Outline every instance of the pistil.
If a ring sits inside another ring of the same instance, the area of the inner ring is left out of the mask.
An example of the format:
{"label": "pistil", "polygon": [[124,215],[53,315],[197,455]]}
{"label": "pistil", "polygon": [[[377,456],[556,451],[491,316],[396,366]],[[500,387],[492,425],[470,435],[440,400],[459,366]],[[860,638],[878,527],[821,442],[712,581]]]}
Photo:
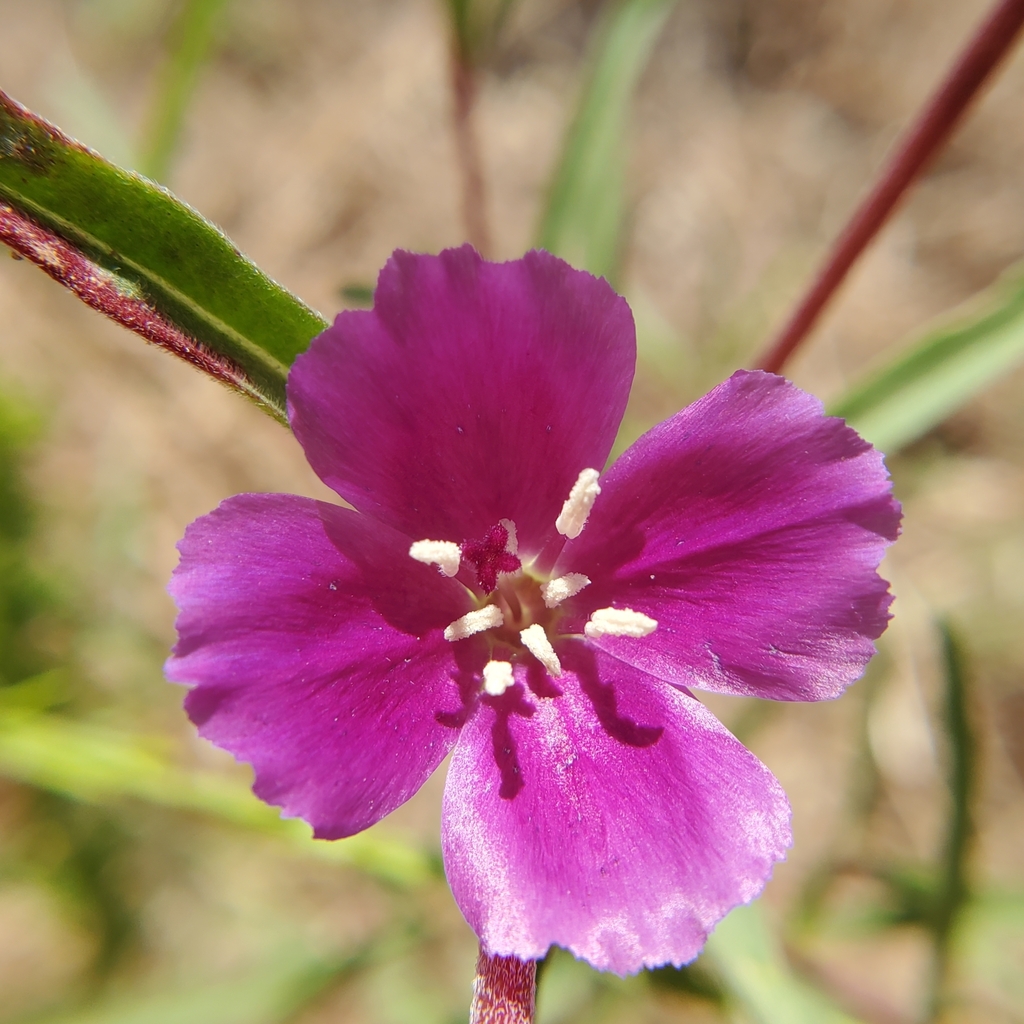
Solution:
{"label": "pistil", "polygon": [[515,552],[519,548],[514,524],[509,520],[502,520],[491,528],[485,538],[479,541],[466,541],[461,548],[462,557],[476,568],[477,581],[482,591],[489,593],[495,589],[500,575],[514,573],[521,569],[521,562]]}

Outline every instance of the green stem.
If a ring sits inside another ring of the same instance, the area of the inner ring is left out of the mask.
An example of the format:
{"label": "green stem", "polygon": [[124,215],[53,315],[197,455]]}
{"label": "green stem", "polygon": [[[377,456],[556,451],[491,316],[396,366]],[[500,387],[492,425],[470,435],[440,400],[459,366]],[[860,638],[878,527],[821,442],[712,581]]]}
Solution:
{"label": "green stem", "polygon": [[155,100],[151,109],[145,140],[142,150],[141,171],[153,180],[163,181],[168,173],[170,163],[179,139],[185,114],[198,80],[200,70],[208,55],[219,15],[228,0],[186,0],[171,32],[171,47],[159,76]]}

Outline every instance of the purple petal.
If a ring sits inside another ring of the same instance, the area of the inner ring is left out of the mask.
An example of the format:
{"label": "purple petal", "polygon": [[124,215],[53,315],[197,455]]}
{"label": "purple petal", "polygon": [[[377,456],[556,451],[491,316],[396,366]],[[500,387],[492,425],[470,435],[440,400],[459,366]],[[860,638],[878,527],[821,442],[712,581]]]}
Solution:
{"label": "purple petal", "polygon": [[581,571],[594,581],[567,610],[577,616],[566,628],[578,631],[590,610],[607,606],[628,607],[657,619],[657,631],[641,639],[604,636],[593,643],[630,664],[678,685],[778,699],[814,700],[834,697],[861,674],[888,619],[889,587],[876,571],[887,544],[898,536],[900,515],[881,455],[838,419],[824,416],[820,402],[777,376],[740,371],[699,401],[639,439],[609,471],[584,533],[564,549],[557,571]]}
{"label": "purple petal", "polygon": [[442,838],[447,876],[457,903],[490,954],[541,957],[552,943],[562,946],[599,969],[627,974],[646,966],[688,962],[698,954],[710,929],[734,906],[756,897],[790,842],[789,805],[776,779],[696,699],[573,640],[559,645],[565,671],[558,681],[561,696],[540,698],[518,686],[496,701],[485,700],[463,731],[454,753],[445,790]]}
{"label": "purple petal", "polygon": [[333,505],[288,495],[239,495],[191,525],[179,546],[182,558],[169,587],[181,611],[177,623],[180,639],[166,667],[169,679],[195,686],[186,698],[186,709],[202,735],[256,768],[255,794],[312,824],[320,838],[338,838],[368,827],[411,796],[450,750],[465,713],[459,679],[470,680],[454,660],[461,652],[441,637],[442,628],[469,609],[465,589],[408,557],[408,540],[366,517]]}
{"label": "purple petal", "polygon": [[373,311],[343,312],[296,362],[287,383],[291,424],[318,476],[349,502],[416,539],[477,540],[505,517],[516,522],[521,550],[534,554],[552,533],[554,520],[582,468],[604,466],[626,403],[635,361],[634,327],[627,304],[605,283],[540,250],[505,264],[485,263],[469,245],[431,257],[396,251],[380,274]]}

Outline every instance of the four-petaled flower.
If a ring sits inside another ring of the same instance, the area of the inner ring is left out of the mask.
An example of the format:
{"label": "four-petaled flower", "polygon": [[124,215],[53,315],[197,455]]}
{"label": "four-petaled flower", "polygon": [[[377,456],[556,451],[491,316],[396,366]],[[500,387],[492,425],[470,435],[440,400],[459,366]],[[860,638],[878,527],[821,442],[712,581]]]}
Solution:
{"label": "four-petaled flower", "polygon": [[257,795],[312,824],[318,837],[337,838],[363,830],[409,798],[451,751],[443,808],[443,853],[453,896],[488,952],[536,959],[556,943],[599,968],[620,972],[693,959],[713,925],[732,907],[756,896],[790,843],[789,805],[776,779],[692,695],[689,688],[786,700],[833,698],[860,675],[888,618],[889,588],[875,571],[900,522],[881,455],[812,398],[777,376],[742,371],[642,437],[601,476],[632,385],[636,343],[630,309],[605,283],[541,251],[506,264],[487,263],[467,246],[432,257],[396,252],[380,275],[373,311],[343,312],[296,362],[288,381],[290,423],[316,473],[356,510],[285,494],[235,496],[188,528],[171,589],[180,608],[178,645],[167,666],[170,679],[192,685],[185,707],[202,734],[255,767]]}

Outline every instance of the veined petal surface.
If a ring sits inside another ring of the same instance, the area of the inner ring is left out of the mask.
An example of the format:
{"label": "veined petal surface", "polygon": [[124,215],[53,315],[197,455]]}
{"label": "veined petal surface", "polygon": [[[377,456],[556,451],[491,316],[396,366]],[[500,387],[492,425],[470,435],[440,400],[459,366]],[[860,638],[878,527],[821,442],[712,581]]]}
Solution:
{"label": "veined petal surface", "polygon": [[636,667],[681,686],[778,699],[814,700],[834,697],[861,674],[888,619],[889,587],[876,571],[886,547],[899,533],[900,512],[881,455],[841,421],[824,415],[820,402],[777,376],[742,370],[685,410],[651,430],[626,451],[602,480],[602,491],[582,536],[565,547],[556,571],[585,573],[593,582],[572,604],[578,620],[566,627],[579,632],[590,610],[610,606],[631,608],[658,620],[657,631],[642,638],[603,636],[592,643]]}
{"label": "veined petal surface", "polygon": [[312,824],[318,838],[338,838],[367,828],[412,795],[453,746],[479,666],[460,666],[455,658],[474,654],[442,640],[442,628],[470,608],[464,587],[408,557],[408,539],[368,518],[337,506],[289,495],[252,494],[236,496],[190,526],[179,546],[182,557],[169,588],[180,609],[177,625],[180,639],[165,669],[170,680],[191,685],[185,707],[202,735],[255,767],[257,796]]}
{"label": "veined petal surface", "polygon": [[575,640],[559,645],[564,672],[557,682],[561,696],[538,696],[523,681],[496,700],[484,700],[465,727],[454,752],[445,789],[442,838],[447,876],[457,903],[489,953],[537,959],[556,943],[599,969],[628,974],[647,966],[690,961],[699,953],[707,933],[733,906],[756,897],[791,841],[789,804],[776,779],[694,698]]}
{"label": "veined petal surface", "polygon": [[350,504],[413,537],[460,542],[480,538],[504,517],[515,522],[522,554],[536,553],[554,530],[554,521],[582,469],[603,468],[627,401],[635,364],[635,334],[629,306],[604,282],[540,250],[505,264],[485,263],[470,246],[431,256],[396,251],[380,274],[373,311],[344,311],[295,363],[288,380],[289,420],[314,470]]}

